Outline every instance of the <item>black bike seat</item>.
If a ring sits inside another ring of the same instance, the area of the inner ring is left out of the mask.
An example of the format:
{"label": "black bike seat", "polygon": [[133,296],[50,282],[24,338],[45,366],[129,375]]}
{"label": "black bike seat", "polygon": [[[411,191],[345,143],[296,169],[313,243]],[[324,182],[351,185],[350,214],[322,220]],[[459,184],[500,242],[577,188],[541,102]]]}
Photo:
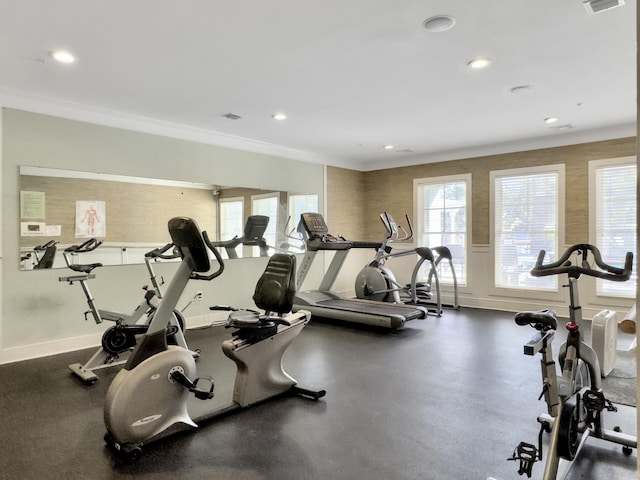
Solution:
{"label": "black bike seat", "polygon": [[525,325],[529,325],[539,330],[548,330],[550,329],[555,330],[557,327],[557,323],[556,312],[551,309],[543,309],[545,310],[520,312],[516,314],[515,319],[516,324],[523,326]]}
{"label": "black bike seat", "polygon": [[69,265],[69,268],[77,272],[85,273],[89,273],[95,268],[103,266],[103,264],[101,263],[93,263],[91,264],[75,264]]}

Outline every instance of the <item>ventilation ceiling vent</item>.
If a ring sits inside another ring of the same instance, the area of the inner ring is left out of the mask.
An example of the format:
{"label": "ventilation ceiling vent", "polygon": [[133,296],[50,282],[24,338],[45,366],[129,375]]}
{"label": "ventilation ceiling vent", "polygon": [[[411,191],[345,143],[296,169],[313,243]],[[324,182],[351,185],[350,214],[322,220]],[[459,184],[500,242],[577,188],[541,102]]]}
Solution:
{"label": "ventilation ceiling vent", "polygon": [[223,117],[232,120],[237,120],[242,118],[241,116],[233,113],[227,113],[221,116]]}
{"label": "ventilation ceiling vent", "polygon": [[589,14],[596,14],[625,4],[625,0],[587,0],[583,2],[583,4]]}

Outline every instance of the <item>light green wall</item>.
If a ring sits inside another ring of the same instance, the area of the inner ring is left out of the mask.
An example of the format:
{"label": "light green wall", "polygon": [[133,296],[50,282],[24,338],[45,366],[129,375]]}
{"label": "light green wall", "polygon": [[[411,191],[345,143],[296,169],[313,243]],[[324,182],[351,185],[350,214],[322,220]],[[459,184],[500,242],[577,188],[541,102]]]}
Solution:
{"label": "light green wall", "polygon": [[[35,356],[48,349],[52,353],[81,346],[106,328],[83,320],[82,313],[87,307],[80,287],[58,282],[58,276],[66,274],[58,271],[19,272],[19,165],[26,165],[193,182],[254,187],[318,194],[323,209],[323,165],[131,131],[4,108],[2,112],[2,244],[4,255],[2,259],[2,316],[0,320],[0,363],[27,356]],[[103,267],[91,286],[100,306],[122,311],[130,311],[140,300],[142,284],[148,283],[145,266]],[[205,300],[199,308],[215,303],[243,302],[243,306],[252,306],[251,296],[257,277],[263,267],[264,259],[245,259],[229,263],[226,278],[193,288],[205,291]]]}

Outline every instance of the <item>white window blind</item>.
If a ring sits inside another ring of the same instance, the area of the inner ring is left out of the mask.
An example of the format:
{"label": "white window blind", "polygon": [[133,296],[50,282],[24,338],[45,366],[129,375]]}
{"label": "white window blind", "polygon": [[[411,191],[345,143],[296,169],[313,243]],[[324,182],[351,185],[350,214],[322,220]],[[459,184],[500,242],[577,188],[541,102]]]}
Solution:
{"label": "white window blind", "polygon": [[637,168],[634,157],[633,163],[601,162],[592,162],[590,171],[593,199],[591,203],[591,220],[594,227],[592,231],[593,241],[600,251],[605,262],[617,266],[623,266],[626,252],[630,251],[634,253],[634,266],[632,279],[626,282],[597,281],[597,294],[602,295],[627,296],[635,296],[637,275],[635,254],[636,250],[636,214],[637,210],[636,183]]}
{"label": "white window blind", "polygon": [[231,239],[235,236],[242,236],[243,232],[243,199],[232,198],[228,199],[220,199],[220,240],[227,240]]}
{"label": "white window blind", "polygon": [[538,168],[492,172],[493,202],[493,212],[494,276],[495,286],[501,288],[555,290],[557,285],[557,276],[533,278],[529,273],[541,249],[546,251],[545,264],[557,258],[559,242],[559,184],[560,172],[553,167],[547,167],[553,169],[545,170]]}
{"label": "white window blind", "polygon": [[276,246],[276,235],[278,220],[278,193],[272,194],[252,196],[252,215],[264,215],[269,217],[269,222],[264,237],[268,245],[272,247]]}
{"label": "white window blind", "polygon": [[318,194],[291,194],[288,201],[290,222],[289,223],[289,228],[295,228],[300,220],[301,213],[312,212],[318,212]]}
{"label": "white window blind", "polygon": [[291,250],[295,252],[299,252],[304,251],[305,246],[302,234],[296,231],[302,214],[308,212],[319,212],[319,199],[317,194],[290,194],[288,201],[289,211],[288,213],[289,217],[286,229],[283,233],[284,235],[283,241],[280,246],[283,250]]}

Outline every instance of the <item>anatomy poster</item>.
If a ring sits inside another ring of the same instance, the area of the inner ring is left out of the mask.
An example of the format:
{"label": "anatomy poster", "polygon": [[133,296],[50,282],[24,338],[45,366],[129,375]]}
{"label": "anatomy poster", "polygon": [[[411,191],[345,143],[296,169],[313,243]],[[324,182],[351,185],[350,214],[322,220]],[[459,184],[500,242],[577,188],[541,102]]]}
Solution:
{"label": "anatomy poster", "polygon": [[104,201],[76,201],[76,215],[75,238],[81,238],[106,237],[106,206]]}

